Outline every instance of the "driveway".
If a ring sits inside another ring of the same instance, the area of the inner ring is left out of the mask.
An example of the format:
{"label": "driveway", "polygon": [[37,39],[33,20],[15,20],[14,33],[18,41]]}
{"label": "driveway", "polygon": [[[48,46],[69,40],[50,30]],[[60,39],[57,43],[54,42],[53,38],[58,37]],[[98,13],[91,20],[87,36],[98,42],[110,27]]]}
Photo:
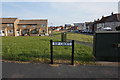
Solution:
{"label": "driveway", "polygon": [[97,65],[76,65],[74,66],[66,64],[54,65],[39,63],[40,64],[30,63],[20,63],[6,62],[2,62],[2,77],[5,78],[118,78],[119,75],[118,74],[119,72],[118,65],[111,65],[113,66],[107,65],[101,65],[103,66]]}

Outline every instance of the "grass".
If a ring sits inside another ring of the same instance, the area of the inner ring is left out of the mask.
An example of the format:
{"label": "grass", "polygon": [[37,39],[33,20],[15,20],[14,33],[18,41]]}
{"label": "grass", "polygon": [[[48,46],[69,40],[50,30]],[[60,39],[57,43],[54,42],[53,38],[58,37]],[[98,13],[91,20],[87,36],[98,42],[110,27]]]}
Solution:
{"label": "grass", "polygon": [[[93,36],[91,35],[87,35],[76,33],[67,32],[67,39],[70,40],[74,40],[83,42],[92,43],[93,43]],[[61,32],[54,32],[54,34],[53,34],[55,38],[60,39],[61,37]]]}
{"label": "grass", "polygon": [[[48,63],[50,62],[50,44],[49,40],[52,39],[54,41],[60,41],[60,39],[55,38],[57,37],[41,36],[33,36],[35,37],[29,36],[21,36],[19,37],[2,37],[2,58],[6,60],[23,61],[39,62],[43,62]],[[93,58],[92,52],[92,48],[90,47],[78,44],[75,44],[75,62],[78,63],[91,62]],[[71,51],[72,51],[70,46],[55,46],[53,51],[54,56],[54,60],[56,63],[59,62],[64,61],[62,62],[66,61],[70,61],[71,59]],[[59,35],[55,34],[58,36],[61,36]]]}
{"label": "grass", "polygon": [[92,43],[93,43],[93,36],[89,35],[87,35],[76,33],[68,33],[67,35],[67,39],[79,41],[83,42]]}

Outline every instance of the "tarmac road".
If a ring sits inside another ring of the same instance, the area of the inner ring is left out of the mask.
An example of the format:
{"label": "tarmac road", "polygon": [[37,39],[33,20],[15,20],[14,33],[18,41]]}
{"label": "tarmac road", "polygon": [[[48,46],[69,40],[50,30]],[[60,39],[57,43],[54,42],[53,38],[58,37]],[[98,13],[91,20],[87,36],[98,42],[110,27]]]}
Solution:
{"label": "tarmac road", "polygon": [[62,64],[58,66],[52,66],[49,64],[45,64],[41,63],[37,64],[33,63],[20,63],[6,62],[2,62],[2,77],[5,78],[118,78],[119,74],[118,70],[118,66],[112,66],[106,65],[102,66],[98,65],[78,65],[74,66],[66,64]]}

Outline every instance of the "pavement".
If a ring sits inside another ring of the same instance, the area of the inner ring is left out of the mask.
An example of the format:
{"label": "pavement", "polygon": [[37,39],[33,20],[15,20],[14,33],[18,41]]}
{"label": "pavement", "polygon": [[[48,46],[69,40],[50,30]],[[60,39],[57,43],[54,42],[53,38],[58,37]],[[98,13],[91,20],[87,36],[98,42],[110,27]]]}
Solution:
{"label": "pavement", "polygon": [[[66,64],[53,64],[53,65],[45,63],[23,63],[7,62],[2,62],[2,77],[5,78],[116,78],[120,77],[119,75],[120,71],[119,72],[120,68],[118,65],[120,64],[114,63],[107,63],[107,64],[103,62],[97,62],[100,64],[105,64],[103,65],[74,65],[74,66]],[[115,65],[110,65],[113,64]]]}

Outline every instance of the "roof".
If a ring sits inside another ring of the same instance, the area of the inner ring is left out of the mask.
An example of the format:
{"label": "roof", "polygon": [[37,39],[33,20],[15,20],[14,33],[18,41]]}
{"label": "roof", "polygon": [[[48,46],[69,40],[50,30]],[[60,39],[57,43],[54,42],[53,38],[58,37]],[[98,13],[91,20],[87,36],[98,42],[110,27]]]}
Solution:
{"label": "roof", "polygon": [[111,22],[120,22],[120,13],[116,14],[113,14],[109,16],[103,17],[100,19],[102,20],[96,21],[96,23],[100,23]]}
{"label": "roof", "polygon": [[2,23],[14,23],[15,22],[17,18],[0,18],[0,21],[2,21]]}
{"label": "roof", "polygon": [[47,19],[42,19],[38,20],[39,19],[35,20],[20,20],[18,24],[46,24],[47,23]]}
{"label": "roof", "polygon": [[118,14],[114,14],[106,19],[106,22],[120,22],[120,13]]}

